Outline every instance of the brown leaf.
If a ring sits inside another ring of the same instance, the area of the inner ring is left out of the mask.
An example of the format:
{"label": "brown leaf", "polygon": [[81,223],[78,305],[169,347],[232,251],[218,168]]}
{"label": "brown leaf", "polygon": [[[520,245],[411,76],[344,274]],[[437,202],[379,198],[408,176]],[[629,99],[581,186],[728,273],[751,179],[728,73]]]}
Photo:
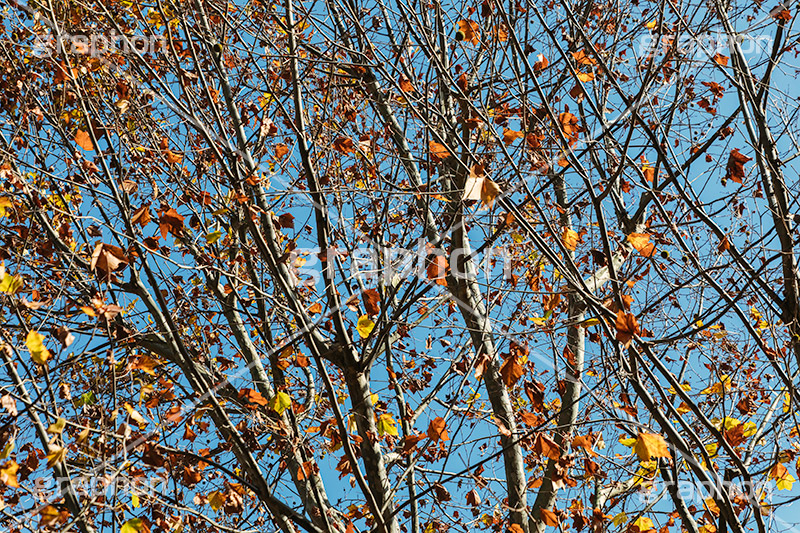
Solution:
{"label": "brown leaf", "polygon": [[355,148],[354,141],[347,137],[338,137],[333,143],[333,148],[339,152],[343,154],[349,154],[355,152]]}
{"label": "brown leaf", "polygon": [[441,417],[437,417],[429,423],[429,426],[427,432],[428,437],[434,442],[443,441],[449,440],[449,436],[447,431],[446,426],[445,420]]}
{"label": "brown leaf", "polygon": [[151,220],[151,217],[148,205],[144,205],[137,209],[133,214],[131,218],[131,223],[134,225],[139,225],[142,227],[146,226]]}
{"label": "brown leaf", "polygon": [[556,461],[560,459],[561,453],[559,446],[548,436],[542,433],[538,433],[533,448],[534,452],[541,456],[545,456],[552,460]]}
{"label": "brown leaf", "polygon": [[725,179],[729,179],[741,185],[745,176],[744,169],[744,164],[752,160],[752,159],[740,153],[738,149],[735,149],[731,151],[727,165]]}
{"label": "brown leaf", "polygon": [[171,208],[162,213],[159,219],[159,225],[162,237],[162,238],[166,238],[168,232],[178,237],[183,230],[184,224],[183,225],[184,217],[178,213],[174,208]]}
{"label": "brown leaf", "polygon": [[374,316],[380,314],[380,295],[376,289],[368,289],[362,292],[362,299],[366,309],[367,314]]}
{"label": "brown leaf", "polygon": [[490,207],[493,205],[494,201],[501,191],[498,185],[493,181],[487,177],[488,178],[484,178],[481,189],[481,201],[483,205]]}
{"label": "brown leaf", "polygon": [[91,259],[90,270],[99,272],[102,278],[107,279],[115,271],[124,269],[129,262],[123,249],[113,245],[100,243],[96,246]]}
{"label": "brown leaf", "polygon": [[240,399],[244,400],[248,403],[257,405],[266,406],[270,403],[260,392],[245,387],[244,389],[240,390],[238,395]]}
{"label": "brown leaf", "polygon": [[729,249],[730,247],[730,242],[728,236],[725,236],[720,242],[717,248],[717,249],[719,253],[723,253]]}
{"label": "brown leaf", "polygon": [[505,360],[500,370],[501,376],[506,386],[510,388],[521,378],[524,373],[523,366],[519,363],[519,358],[515,356],[511,356]]}
{"label": "brown leaf", "polygon": [[503,128],[503,140],[506,145],[510,145],[514,143],[518,139],[526,137],[524,132],[512,130],[507,128]]}
{"label": "brown leaf", "polygon": [[288,212],[278,216],[278,221],[281,228],[294,229],[294,216]]}
{"label": "brown leaf", "polygon": [[398,81],[400,89],[404,92],[409,93],[414,91],[414,86],[408,78],[403,73]]}

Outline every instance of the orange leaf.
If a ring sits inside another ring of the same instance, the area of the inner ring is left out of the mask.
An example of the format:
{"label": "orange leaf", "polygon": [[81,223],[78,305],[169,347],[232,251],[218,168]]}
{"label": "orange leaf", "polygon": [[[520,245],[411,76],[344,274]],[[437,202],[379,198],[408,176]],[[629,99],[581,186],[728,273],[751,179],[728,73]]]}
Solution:
{"label": "orange leaf", "polygon": [[466,20],[462,20],[457,23],[458,28],[456,38],[458,41],[460,36],[461,39],[474,45],[478,45],[479,41],[480,28],[477,22]]}
{"label": "orange leaf", "polygon": [[590,72],[589,73],[579,72],[578,72],[577,76],[580,81],[582,82],[586,82],[594,80],[595,78],[594,74]]}
{"label": "orange leaf", "polygon": [[398,83],[400,88],[404,92],[408,93],[414,91],[414,86],[408,78],[404,74],[400,76]]}
{"label": "orange leaf", "polygon": [[655,246],[650,241],[650,236],[646,234],[632,233],[627,238],[628,242],[641,254],[646,257],[651,257],[655,251]]}
{"label": "orange leaf", "polygon": [[488,178],[484,178],[481,189],[481,200],[483,205],[490,207],[493,205],[494,201],[501,192],[499,186],[495,182]]}
{"label": "orange leaf", "polygon": [[549,60],[542,54],[538,54],[537,59],[533,66],[533,70],[535,74],[539,72],[545,68],[549,65]]}
{"label": "orange leaf", "polygon": [[507,128],[503,128],[503,140],[506,145],[513,144],[516,139],[523,138],[526,133],[513,130]]}
{"label": "orange leaf", "polygon": [[562,240],[566,248],[572,251],[575,251],[579,240],[579,234],[573,230],[569,229],[565,229],[562,236]]}
{"label": "orange leaf", "polygon": [[721,254],[722,253],[726,251],[730,248],[730,242],[727,235],[721,241],[718,246],[718,250]]}
{"label": "orange leaf", "polygon": [[541,508],[540,513],[542,522],[546,525],[554,527],[559,527],[559,522],[558,515],[554,512],[547,509]]}
{"label": "orange leaf", "polygon": [[648,461],[654,457],[663,457],[670,458],[671,456],[666,442],[662,436],[658,434],[653,434],[639,433],[634,449],[636,453],[641,461]]}
{"label": "orange leaf", "polygon": [[580,50],[572,53],[575,60],[581,65],[596,65],[596,61],[593,57],[588,56],[584,50]]}
{"label": "orange leaf", "polygon": [[445,420],[441,417],[437,417],[429,423],[427,434],[430,439],[435,442],[441,441],[445,441],[449,440],[449,436],[447,431],[446,426]]}
{"label": "orange leaf", "polygon": [[446,278],[447,270],[447,259],[443,256],[437,254],[428,260],[427,273],[428,279],[433,280],[439,285],[446,286],[447,284]]}
{"label": "orange leaf", "polygon": [[287,145],[283,143],[278,143],[275,147],[275,157],[280,160],[281,159],[286,155],[289,153],[289,149]]}
{"label": "orange leaf", "polygon": [[373,289],[366,289],[362,294],[363,298],[362,298],[368,315],[378,315],[380,312],[380,296],[377,290]]}
{"label": "orange leaf", "polygon": [[88,132],[78,129],[75,136],[74,140],[83,150],[90,151],[94,151],[94,146],[91,138]]}
{"label": "orange leaf", "polygon": [[625,348],[630,346],[633,336],[639,333],[639,326],[635,316],[629,313],[625,313],[622,311],[618,311],[615,325],[617,330],[616,333],[616,339],[624,344]]}
{"label": "orange leaf", "polygon": [[444,160],[451,156],[450,150],[444,145],[434,141],[430,141],[429,145],[429,149],[431,154],[435,160]]}
{"label": "orange leaf", "polygon": [[717,53],[713,58],[715,62],[721,66],[726,66],[728,65],[729,57]]}

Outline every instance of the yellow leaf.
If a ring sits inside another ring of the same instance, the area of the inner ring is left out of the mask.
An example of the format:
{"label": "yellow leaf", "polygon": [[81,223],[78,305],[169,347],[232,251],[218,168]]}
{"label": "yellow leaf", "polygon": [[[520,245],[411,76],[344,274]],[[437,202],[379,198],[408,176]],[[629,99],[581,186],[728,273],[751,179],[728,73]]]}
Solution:
{"label": "yellow leaf", "polygon": [[124,523],[120,529],[120,533],[140,533],[143,528],[143,521],[139,518],[133,518]]}
{"label": "yellow leaf", "polygon": [[368,315],[362,315],[358,320],[356,328],[361,338],[367,339],[375,326],[374,322],[370,319]]}
{"label": "yellow leaf", "polygon": [[619,527],[619,526],[627,521],[627,516],[625,512],[620,512],[612,518],[612,522],[614,526]]}
{"label": "yellow leaf", "polygon": [[671,457],[667,444],[663,437],[658,434],[653,434],[639,433],[634,449],[641,461],[648,461],[654,457]]}
{"label": "yellow leaf", "polygon": [[639,531],[642,532],[648,531],[654,529],[654,525],[651,519],[646,517],[640,516],[632,525],[638,527]]}
{"label": "yellow leaf", "polygon": [[621,438],[620,437],[619,442],[625,446],[629,447],[633,447],[637,442],[637,438]]}
{"label": "yellow leaf", "polygon": [[645,26],[646,28],[651,30],[654,29],[657,23],[657,22],[655,19],[645,24]]}
{"label": "yellow leaf", "polygon": [[131,503],[133,508],[138,508],[140,505],[140,499],[138,495],[132,492],[131,497]]}
{"label": "yellow leaf", "polygon": [[129,415],[131,419],[137,423],[140,428],[144,428],[147,424],[146,419],[139,413],[127,402],[125,402],[124,406]]}
{"label": "yellow leaf", "polygon": [[0,467],[0,482],[10,487],[19,488],[20,486],[17,479],[17,472],[20,466],[13,460],[11,460],[1,466]]}
{"label": "yellow leaf", "polygon": [[770,471],[768,475],[768,479],[775,479],[778,490],[791,490],[794,482],[797,480],[789,473],[787,468],[781,463],[777,463]]}
{"label": "yellow leaf", "polygon": [[386,434],[394,436],[399,436],[398,430],[396,426],[396,423],[390,414],[386,413],[381,415],[378,420],[377,427],[380,436]]}
{"label": "yellow leaf", "polygon": [[32,358],[37,364],[44,365],[51,356],[50,352],[43,345],[44,336],[33,330],[28,333],[26,340],[26,345],[30,353]]}
{"label": "yellow leaf", "polygon": [[218,231],[211,232],[206,235],[206,240],[208,244],[213,244],[217,242],[222,236],[222,232],[218,230]]}
{"label": "yellow leaf", "polygon": [[287,409],[291,407],[292,401],[291,397],[284,392],[278,392],[272,399],[269,403],[269,407],[280,415]]}
{"label": "yellow leaf", "polygon": [[562,238],[564,244],[566,248],[572,251],[575,251],[577,246],[579,237],[578,233],[573,230],[569,229],[565,229]]}
{"label": "yellow leaf", "polygon": [[55,465],[64,461],[66,456],[67,450],[66,448],[56,447],[52,447],[46,457],[47,459],[47,466],[52,467]]}
{"label": "yellow leaf", "polygon": [[212,491],[208,496],[208,501],[212,508],[215,512],[222,508],[225,502],[225,498],[223,494],[218,491]]}
{"label": "yellow leaf", "polygon": [[6,445],[0,454],[0,460],[3,460],[9,457],[12,451],[14,450],[15,446],[15,441],[11,439]]}
{"label": "yellow leaf", "polygon": [[705,499],[705,502],[706,506],[711,513],[716,516],[719,516],[720,512],[720,510],[716,502],[713,498],[710,497]]}
{"label": "yellow leaf", "polygon": [[47,429],[47,433],[52,434],[61,434],[65,428],[66,422],[65,418],[59,417],[54,423],[49,425]]}
{"label": "yellow leaf", "polygon": [[13,276],[8,273],[3,273],[0,280],[0,292],[12,295],[17,292],[22,285],[24,280],[19,276]]}
{"label": "yellow leaf", "polygon": [[727,375],[722,375],[720,382],[716,383],[713,385],[701,391],[701,394],[722,394],[730,389],[731,382],[731,378]]}

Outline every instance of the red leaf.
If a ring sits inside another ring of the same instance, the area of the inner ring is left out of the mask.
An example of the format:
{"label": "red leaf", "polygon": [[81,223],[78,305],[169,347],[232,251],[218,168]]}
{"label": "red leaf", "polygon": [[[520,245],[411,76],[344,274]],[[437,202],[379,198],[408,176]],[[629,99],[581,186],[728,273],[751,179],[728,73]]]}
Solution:
{"label": "red leaf", "polygon": [[740,153],[738,149],[735,149],[731,151],[727,165],[725,179],[729,179],[741,185],[745,176],[744,169],[744,164],[752,160],[753,159]]}

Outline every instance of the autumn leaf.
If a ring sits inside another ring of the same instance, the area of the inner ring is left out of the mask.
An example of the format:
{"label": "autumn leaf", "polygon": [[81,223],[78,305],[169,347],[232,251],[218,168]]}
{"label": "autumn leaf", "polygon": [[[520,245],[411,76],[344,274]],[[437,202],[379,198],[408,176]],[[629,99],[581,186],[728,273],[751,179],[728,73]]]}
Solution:
{"label": "autumn leaf", "polygon": [[428,279],[434,281],[436,285],[447,286],[447,282],[446,280],[448,263],[446,258],[442,255],[438,254],[432,254],[427,261],[427,266],[426,270]]}
{"label": "autumn leaf", "polygon": [[144,526],[142,519],[138,518],[132,518],[124,523],[120,529],[120,533],[142,533]]}
{"label": "autumn leaf", "polygon": [[729,249],[730,249],[730,241],[728,237],[729,236],[724,236],[722,240],[720,242],[717,248],[717,249],[719,253],[723,253]]}
{"label": "autumn leaf", "polygon": [[377,426],[378,431],[381,436],[386,434],[394,436],[399,436],[398,430],[396,424],[390,413],[384,413],[378,417]]}
{"label": "autumn leaf", "polygon": [[110,279],[111,274],[116,271],[124,269],[128,265],[129,261],[123,249],[113,245],[100,243],[96,245],[91,258],[90,270],[95,271],[100,273],[100,277],[105,280]]}
{"label": "autumn leaf", "polygon": [[434,141],[429,141],[429,150],[431,155],[435,161],[441,161],[446,159],[451,156],[450,150],[444,145]]}
{"label": "autumn leaf", "polygon": [[409,93],[414,91],[414,87],[409,78],[402,73],[398,82],[400,89],[404,92]]}
{"label": "autumn leaf", "polygon": [[656,250],[654,244],[650,242],[650,235],[639,233],[632,233],[627,236],[627,240],[639,253],[645,257],[652,257]]}
{"label": "autumn leaf", "polygon": [[88,151],[94,151],[94,146],[91,138],[88,132],[78,129],[75,135],[74,140],[83,150]]}
{"label": "autumn leaf", "polygon": [[595,75],[594,74],[590,72],[586,73],[582,72],[579,71],[577,74],[577,78],[582,82],[587,82],[591,81],[595,79]]}
{"label": "autumn leaf", "polygon": [[643,516],[639,516],[631,525],[632,532],[645,533],[651,531],[655,531],[653,523],[651,519]]}
{"label": "autumn leaf", "polygon": [[719,65],[724,67],[728,65],[729,57],[725,56],[721,54],[718,53],[714,55],[712,59]]}
{"label": "autumn leaf", "polygon": [[358,319],[356,329],[362,339],[367,339],[375,326],[374,322],[370,319],[368,315],[363,315]]}
{"label": "autumn leaf", "polygon": [[507,128],[503,128],[503,140],[506,145],[510,145],[514,143],[518,139],[524,138],[526,133],[522,132],[513,130]]}
{"label": "autumn leaf", "polygon": [[463,41],[476,45],[479,44],[480,27],[478,23],[474,21],[462,20],[457,22],[456,40]]}
{"label": "autumn leaf", "polygon": [[559,527],[559,520],[558,515],[554,512],[544,508],[539,509],[540,515],[542,521],[545,525],[555,527]]}
{"label": "autumn leaf", "polygon": [[345,155],[355,153],[355,143],[351,138],[347,137],[339,137],[333,141],[333,148],[337,151]]}
{"label": "autumn leaf", "polygon": [[537,74],[549,65],[548,59],[542,54],[538,54],[537,59],[533,66],[533,70],[534,74]]}
{"label": "autumn leaf", "polygon": [[573,448],[583,448],[589,456],[594,457],[598,455],[592,448],[593,443],[590,435],[583,436],[577,436],[573,439],[572,444]]}
{"label": "autumn leaf", "polygon": [[596,59],[586,54],[584,49],[572,53],[573,57],[578,64],[583,65],[596,65]]}
{"label": "autumn leaf", "polygon": [[276,412],[277,414],[282,415],[285,410],[292,406],[292,399],[287,393],[280,391],[275,395],[269,403],[269,408]]}
{"label": "autumn leaf", "polygon": [[66,419],[59,417],[55,422],[49,425],[46,431],[49,434],[61,434],[65,427],[66,423]]}
{"label": "autumn leaf", "polygon": [[616,340],[621,341],[626,349],[630,346],[633,337],[639,333],[639,326],[635,316],[632,314],[621,311],[618,311],[615,324],[616,328]]}
{"label": "autumn leaf", "polygon": [[249,404],[264,406],[270,405],[270,402],[258,391],[248,388],[244,388],[239,391],[238,395],[240,399]]}
{"label": "autumn leaf", "polygon": [[541,456],[545,456],[552,460],[556,461],[560,459],[561,455],[561,450],[557,443],[544,433],[538,433],[535,440],[533,448],[534,452]]}
{"label": "autumn leaf", "polygon": [[744,164],[752,160],[753,159],[740,153],[738,149],[734,149],[730,153],[726,168],[726,174],[724,179],[730,179],[736,183],[742,184],[745,176],[744,168]]}
{"label": "autumn leaf", "polygon": [[49,452],[46,456],[47,460],[47,466],[52,467],[57,464],[64,462],[67,453],[67,449],[60,447],[54,446],[50,448]]}
{"label": "autumn leaf", "polygon": [[279,160],[283,159],[290,151],[287,145],[283,143],[277,143],[275,146],[275,157]]}
{"label": "autumn leaf", "polygon": [[362,299],[366,310],[368,315],[373,316],[377,316],[380,312],[380,295],[376,289],[368,289],[362,292]]}
{"label": "autumn leaf", "polygon": [[510,388],[521,378],[524,373],[523,366],[520,364],[519,359],[516,355],[512,355],[506,359],[500,369],[501,376],[506,386]]}
{"label": "autumn leaf", "polygon": [[9,460],[9,461],[0,466],[0,483],[2,483],[9,487],[18,488],[20,487],[17,478],[17,473],[19,469],[19,465],[13,460]]}
{"label": "autumn leaf", "polygon": [[567,249],[571,251],[575,251],[577,247],[579,239],[579,234],[575,231],[571,229],[565,229],[562,237],[562,241]]}
{"label": "autumn leaf", "polygon": [[5,271],[2,265],[0,265],[0,292],[11,295],[15,294],[23,285],[23,281],[22,277],[17,275],[13,276]]}
{"label": "autumn leaf", "polygon": [[662,436],[658,434],[639,433],[634,447],[634,451],[641,461],[649,461],[651,458],[658,457],[672,458],[666,442]]}
{"label": "autumn leaf", "polygon": [[488,177],[483,180],[481,191],[481,200],[482,204],[488,207],[492,206],[495,200],[501,191],[498,185]]}
{"label": "autumn leaf", "polygon": [[214,491],[209,493],[207,497],[208,502],[211,507],[213,511],[217,512],[218,510],[222,508],[225,502],[225,498],[223,494],[219,491]]}
{"label": "autumn leaf", "polygon": [[51,356],[51,354],[47,348],[43,344],[44,336],[36,331],[32,330],[28,334],[26,340],[26,346],[29,351],[34,362],[40,365],[45,365],[47,361]]}
{"label": "autumn leaf", "polygon": [[445,420],[441,417],[437,417],[430,422],[427,432],[427,435],[434,443],[440,441],[449,441],[449,436],[446,427]]}

